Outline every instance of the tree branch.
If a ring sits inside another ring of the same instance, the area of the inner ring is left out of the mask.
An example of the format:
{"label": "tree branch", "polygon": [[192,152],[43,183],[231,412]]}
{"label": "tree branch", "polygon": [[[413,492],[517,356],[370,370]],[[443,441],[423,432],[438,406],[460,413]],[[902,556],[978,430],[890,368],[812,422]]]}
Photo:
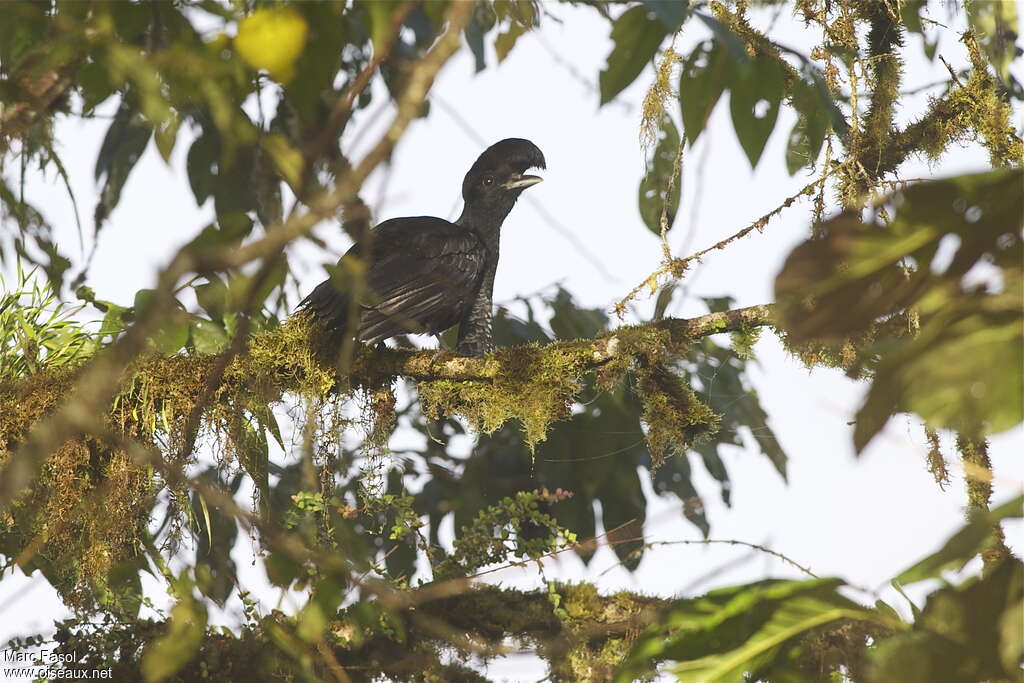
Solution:
{"label": "tree branch", "polygon": [[[403,376],[420,380],[488,380],[498,376],[505,364],[491,356],[483,358],[453,356],[430,351],[416,351],[385,349],[362,355],[353,366],[353,374],[358,376],[381,375]],[[653,322],[621,329],[644,329],[668,332],[675,344],[718,333],[739,331],[750,328],[773,325],[774,304],[753,306],[705,315],[690,319],[668,318]],[[548,346],[572,353],[583,353],[588,356],[587,369],[595,369],[621,356],[624,346],[617,330],[595,339],[556,342]]]}

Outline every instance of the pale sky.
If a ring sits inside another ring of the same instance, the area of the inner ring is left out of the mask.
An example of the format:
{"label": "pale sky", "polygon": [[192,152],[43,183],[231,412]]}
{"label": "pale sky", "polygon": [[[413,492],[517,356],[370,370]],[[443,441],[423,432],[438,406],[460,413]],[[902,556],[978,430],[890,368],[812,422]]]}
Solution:
{"label": "pale sky", "polygon": [[[377,220],[406,215],[456,216],[462,176],[484,146],[505,137],[528,137],[544,151],[548,164],[544,182],[529,191],[505,222],[495,296],[498,301],[534,292],[559,280],[583,305],[607,308],[657,267],[661,247],[641,222],[635,203],[644,160],[638,142],[639,104],[653,76],[649,70],[615,102],[597,109],[596,74],[610,48],[607,23],[589,9],[551,8],[565,23],[545,20],[540,34],[527,34],[500,67],[489,48],[487,70],[474,76],[472,56],[465,50],[445,68],[433,92],[437,102],[429,117],[413,124],[400,147],[381,203],[381,173],[373,177],[362,195],[371,206],[380,206]],[[858,460],[853,454],[850,425],[867,386],[828,369],[807,370],[767,331],[757,345],[751,377],[790,461],[788,485],[754,449],[730,448],[725,461],[732,481],[733,508],[723,507],[715,483],[697,462],[693,481],[704,499],[713,539],[734,539],[771,546],[823,576],[840,576],[852,584],[874,590],[906,616],[910,610],[884,583],[938,546],[963,522],[966,497],[958,466],[951,486],[941,491],[925,468],[926,441],[915,417],[895,417]],[[684,256],[738,231],[811,181],[811,175],[789,176],[784,167],[784,143],[795,118],[785,107],[758,168],[753,173],[736,139],[723,96],[704,135],[684,160],[682,206],[669,240],[674,252]],[[169,169],[151,146],[126,185],[120,204],[102,233],[89,281],[98,297],[128,304],[136,289],[152,286],[158,269],[213,216],[211,205],[197,210],[183,169],[187,140],[181,139]],[[546,579],[595,580],[603,591],[626,588],[669,597],[763,578],[797,576],[797,571],[768,556],[733,547],[686,545],[649,550],[636,573],[617,568],[614,553],[602,547],[587,569],[571,554],[545,564]],[[737,307],[770,302],[774,277],[790,249],[809,234],[810,206],[806,201],[787,210],[764,230],[712,255],[689,276],[685,300],[678,296],[668,314],[685,317],[705,312],[698,296],[733,295]],[[0,640],[50,627],[63,614],[56,596],[40,577],[26,578],[17,571],[0,581]],[[64,121],[57,128],[59,149],[74,186],[83,220],[89,220],[98,194],[91,172],[108,119],[84,123]],[[58,230],[65,253],[78,257],[77,237],[68,200],[58,177],[30,176],[26,193]],[[1020,492],[1024,478],[1024,431],[1019,427],[992,439],[991,454],[995,470],[995,504]],[[646,533],[650,541],[697,540],[700,532],[683,519],[679,500],[657,499],[648,510]],[[918,160],[901,169],[902,178],[942,176],[987,168],[987,154],[978,147],[952,150],[933,168]],[[323,262],[332,261],[349,245],[336,225],[321,225],[316,232],[338,251],[328,256],[306,245],[291,262],[303,274],[304,293],[324,277]],[[910,37],[905,84],[912,87],[946,77],[944,66],[922,59],[917,36]],[[783,12],[772,36],[806,53],[814,37]],[[491,665],[491,677],[540,679],[543,666],[517,659]],[[508,570],[489,577],[510,586],[539,587],[543,579],[533,570]],[[234,551],[245,587],[263,585],[262,571],[251,567],[244,541]],[[596,256],[598,267],[541,217],[535,202]],[[950,32],[938,51],[956,67],[967,62],[961,45]],[[676,45],[684,54],[707,34],[700,22],[690,22]],[[901,100],[901,120],[910,120],[925,102],[924,95]],[[1007,525],[1008,543],[1019,554],[1024,548],[1024,526]],[[375,127],[354,126],[360,139],[354,158],[375,139]],[[218,620],[230,623],[237,599]],[[920,604],[926,585],[910,592]],[[647,316],[654,302],[642,301],[639,307]],[[955,463],[948,437],[945,454]]]}

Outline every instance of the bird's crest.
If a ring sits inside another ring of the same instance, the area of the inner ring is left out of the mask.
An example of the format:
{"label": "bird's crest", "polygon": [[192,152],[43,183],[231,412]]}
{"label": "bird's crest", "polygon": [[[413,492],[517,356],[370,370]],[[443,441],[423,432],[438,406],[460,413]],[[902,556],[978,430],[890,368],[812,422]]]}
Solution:
{"label": "bird's crest", "polygon": [[503,175],[502,171],[509,171],[520,174],[531,168],[546,169],[546,163],[543,153],[535,144],[528,140],[520,138],[507,138],[496,143],[487,148],[477,159],[467,174],[463,186],[463,197],[467,197],[467,190],[474,180],[486,174]]}

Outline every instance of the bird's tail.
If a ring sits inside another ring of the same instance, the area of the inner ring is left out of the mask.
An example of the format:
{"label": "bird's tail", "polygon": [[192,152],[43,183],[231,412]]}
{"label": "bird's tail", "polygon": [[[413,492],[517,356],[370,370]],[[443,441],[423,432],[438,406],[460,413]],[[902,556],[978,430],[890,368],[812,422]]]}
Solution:
{"label": "bird's tail", "polygon": [[349,296],[347,292],[340,291],[331,278],[321,283],[298,305],[297,309],[308,311],[324,324],[325,329],[333,331],[342,331],[347,327],[348,319]]}

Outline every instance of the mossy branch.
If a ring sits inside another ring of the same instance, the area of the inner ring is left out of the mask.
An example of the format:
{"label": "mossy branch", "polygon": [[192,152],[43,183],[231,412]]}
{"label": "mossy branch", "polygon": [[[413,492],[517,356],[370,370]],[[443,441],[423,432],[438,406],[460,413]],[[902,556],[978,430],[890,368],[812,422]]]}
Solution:
{"label": "mossy branch", "polygon": [[[557,352],[577,356],[583,370],[597,369],[628,353],[626,338],[637,331],[644,330],[668,333],[671,343],[685,343],[711,334],[739,331],[746,327],[759,327],[773,324],[774,305],[757,305],[728,311],[708,314],[689,319],[669,318],[640,325],[620,328],[595,339],[558,342],[542,347],[548,352]],[[353,375],[361,377],[384,374],[422,380],[440,380],[491,381],[506,368],[503,362],[504,350],[483,358],[460,357],[442,353],[387,349],[361,355],[354,364]]]}
{"label": "mossy branch", "polygon": [[[988,451],[988,442],[984,438],[974,437],[963,434],[957,434],[956,446],[961,455],[965,476],[969,515],[985,514],[989,513],[992,493],[992,466]],[[1011,557],[1000,522],[993,523],[991,545],[981,553],[985,568],[989,570],[1007,558]]]}
{"label": "mossy branch", "polygon": [[[216,393],[222,398],[245,387],[271,401],[293,392],[323,396],[343,386],[359,386],[389,377],[404,377],[420,381],[451,381],[491,383],[521,369],[514,366],[528,354],[535,361],[543,357],[582,372],[597,370],[615,362],[629,362],[642,351],[640,337],[657,336],[669,346],[680,346],[710,334],[734,332],[774,324],[774,305],[758,305],[684,319],[672,318],[615,329],[596,338],[502,348],[485,357],[461,357],[448,352],[360,347],[354,356],[348,376],[339,375],[334,360],[337,349],[303,315],[293,317],[280,328],[253,338],[247,355],[233,358]],[[146,393],[148,400],[166,394],[165,398],[186,401],[199,387],[221,354],[193,354],[141,360],[132,367],[131,377],[143,378],[150,384]],[[6,437],[14,438],[11,418],[20,413],[30,421],[19,426],[26,428],[56,403],[77,374],[62,370],[56,373],[35,375],[0,387],[0,398],[8,404]],[[124,386],[122,396],[130,399],[131,387]],[[29,396],[40,396],[39,402],[27,402]],[[47,394],[56,401],[40,399]],[[122,403],[120,412],[131,409]]]}

